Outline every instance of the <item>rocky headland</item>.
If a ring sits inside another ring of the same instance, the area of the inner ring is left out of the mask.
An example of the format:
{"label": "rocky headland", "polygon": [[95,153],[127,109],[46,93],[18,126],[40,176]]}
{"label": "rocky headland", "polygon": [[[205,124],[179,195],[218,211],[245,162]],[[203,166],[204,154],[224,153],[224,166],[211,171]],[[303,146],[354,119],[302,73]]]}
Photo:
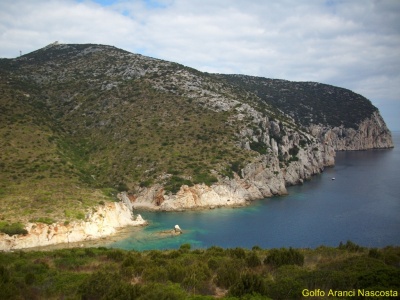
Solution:
{"label": "rocky headland", "polygon": [[[26,224],[27,235],[0,235],[0,249],[7,250],[95,239],[115,233],[119,227],[146,224],[139,216],[133,219],[132,212],[137,208],[164,211],[213,208],[224,206],[243,206],[254,200],[286,194],[288,186],[302,183],[334,164],[336,151],[361,150],[393,147],[391,135],[377,108],[366,98],[349,90],[315,82],[297,82],[242,75],[210,74],[174,63],[131,53],[111,46],[87,44],[60,44],[56,43],[14,59],[0,59],[0,136],[5,137],[0,140],[0,199],[3,208],[0,215],[0,228],[21,221],[46,219],[57,220],[51,225],[33,221]],[[120,202],[109,202],[118,194]]]}
{"label": "rocky headland", "polygon": [[[192,186],[182,185],[176,194],[167,193],[162,185],[156,185],[149,188],[143,188],[134,194],[123,192],[118,195],[120,199],[130,204],[132,208],[168,211],[180,211],[188,209],[203,209],[230,206],[234,207],[248,205],[250,201],[268,197],[287,194],[286,186],[301,184],[316,174],[323,172],[324,168],[334,166],[335,151],[348,151],[393,148],[393,143],[391,134],[379,113],[375,112],[360,123],[357,130],[352,128],[338,127],[333,128],[320,125],[313,125],[308,128],[309,135],[305,135],[309,141],[314,141],[306,145],[300,146],[300,137],[284,126],[284,131],[292,135],[282,135],[279,147],[274,138],[269,138],[268,134],[263,136],[262,139],[269,148],[269,153],[259,156],[258,160],[245,166],[241,169],[239,174],[235,173],[233,178],[225,178],[210,186],[203,184],[196,184]],[[269,128],[280,128],[276,123],[271,122]],[[254,135],[249,138],[257,141],[261,138]],[[291,149],[296,149],[295,156],[290,154]],[[244,147],[249,147],[248,141],[243,143]]]}

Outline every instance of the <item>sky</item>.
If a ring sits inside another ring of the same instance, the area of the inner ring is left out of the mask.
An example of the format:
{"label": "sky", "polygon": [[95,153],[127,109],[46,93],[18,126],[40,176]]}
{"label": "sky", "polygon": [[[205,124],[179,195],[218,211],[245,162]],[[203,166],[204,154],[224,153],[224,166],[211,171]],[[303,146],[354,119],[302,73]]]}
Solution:
{"label": "sky", "polygon": [[400,130],[400,0],[194,0],[0,0],[0,58],[13,58],[41,48],[55,41],[62,43],[91,43],[111,45],[132,52],[179,63],[203,71],[215,73],[242,74],[299,81],[314,81],[347,88],[368,98],[379,109],[389,128],[394,131]]}

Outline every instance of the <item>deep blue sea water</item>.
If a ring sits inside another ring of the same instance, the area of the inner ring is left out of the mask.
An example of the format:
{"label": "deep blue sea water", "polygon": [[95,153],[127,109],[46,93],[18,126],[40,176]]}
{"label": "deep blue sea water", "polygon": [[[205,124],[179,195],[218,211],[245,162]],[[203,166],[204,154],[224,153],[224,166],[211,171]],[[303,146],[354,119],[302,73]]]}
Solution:
{"label": "deep blue sea water", "polygon": [[[363,246],[376,247],[391,245],[400,245],[400,132],[393,132],[395,149],[346,152],[337,152],[335,167],[325,169],[325,172],[300,185],[288,188],[289,195],[255,201],[252,205],[242,208],[225,208],[203,211],[171,212],[141,212],[142,216],[150,222],[148,227],[132,229],[129,237],[108,245],[116,248],[142,250],[153,249],[170,249],[179,248],[181,244],[190,243],[193,248],[204,248],[212,246],[250,248],[256,245],[264,248],[297,247],[316,247],[320,245],[337,246],[342,241],[350,240]],[[185,231],[181,236],[159,238],[156,232],[173,228],[176,223]]]}

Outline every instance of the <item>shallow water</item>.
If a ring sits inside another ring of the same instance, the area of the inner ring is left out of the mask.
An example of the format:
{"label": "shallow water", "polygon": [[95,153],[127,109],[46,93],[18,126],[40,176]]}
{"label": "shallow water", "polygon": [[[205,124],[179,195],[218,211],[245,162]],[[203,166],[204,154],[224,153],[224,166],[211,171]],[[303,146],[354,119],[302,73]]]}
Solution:
{"label": "shallow water", "polygon": [[[223,247],[241,247],[250,248],[255,245],[268,248],[273,247],[315,247],[322,245],[336,246],[342,241],[350,240],[363,246],[378,247],[389,245],[400,245],[400,132],[394,132],[395,149],[346,152],[337,153],[335,168],[326,168],[324,173],[316,176],[302,185],[288,188],[289,195],[254,201],[252,205],[240,208],[222,208],[204,211],[170,212],[140,212],[144,218],[150,222],[149,226],[142,228],[136,228],[124,239],[106,244],[110,247],[141,250],[152,249],[174,249],[185,243],[190,243],[193,248],[203,248],[215,245]],[[173,228],[176,223],[185,231],[181,236],[161,237],[156,232]]]}

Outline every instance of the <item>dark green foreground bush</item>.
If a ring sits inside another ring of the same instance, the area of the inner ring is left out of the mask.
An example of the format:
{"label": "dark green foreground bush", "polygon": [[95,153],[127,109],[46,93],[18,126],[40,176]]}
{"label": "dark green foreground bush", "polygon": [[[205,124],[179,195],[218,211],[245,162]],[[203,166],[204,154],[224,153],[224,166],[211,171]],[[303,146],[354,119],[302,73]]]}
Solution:
{"label": "dark green foreground bush", "polygon": [[363,289],[368,290],[400,290],[400,247],[387,247],[383,249],[370,249],[359,247],[350,242],[348,248],[341,246],[340,248],[320,247],[316,249],[263,249],[256,247],[250,250],[240,248],[228,249],[217,247],[191,250],[190,244],[182,245],[181,249],[164,251],[156,250],[141,252],[102,248],[66,249],[43,252],[28,252],[0,253],[0,299],[151,299],[214,299],[217,295],[226,299],[301,299],[303,289],[321,289],[322,291]]}

